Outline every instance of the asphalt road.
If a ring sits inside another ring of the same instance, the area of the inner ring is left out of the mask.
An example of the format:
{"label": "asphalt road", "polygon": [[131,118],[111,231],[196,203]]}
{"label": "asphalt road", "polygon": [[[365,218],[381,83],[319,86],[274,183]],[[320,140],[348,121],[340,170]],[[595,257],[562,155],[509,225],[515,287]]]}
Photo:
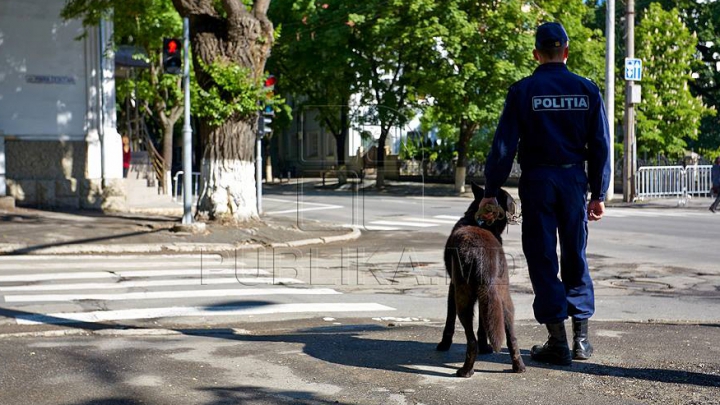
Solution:
{"label": "asphalt road", "polygon": [[590,224],[589,261],[596,286],[597,309],[590,335],[598,350],[591,361],[567,368],[547,368],[528,360],[527,349],[544,338],[544,331],[534,322],[531,310],[532,295],[520,243],[520,226],[510,227],[503,244],[511,264],[511,285],[520,343],[529,371],[524,375],[510,375],[507,354],[486,355],[476,363],[476,375],[468,381],[451,377],[463,358],[464,342],[458,332],[454,349],[442,355],[434,351],[445,313],[447,281],[441,260],[445,240],[456,219],[464,212],[471,200],[460,197],[375,195],[355,196],[345,192],[309,190],[303,193],[268,192],[264,202],[265,214],[295,218],[301,228],[306,218],[361,227],[364,235],[356,241],[300,248],[269,249],[236,255],[84,256],[0,257],[0,373],[0,404],[31,403],[73,404],[176,403],[310,404],[579,403],[662,403],[695,404],[720,403],[718,326],[720,307],[720,251],[715,248],[720,217],[698,209],[610,209],[602,221]]}
{"label": "asphalt road", "polygon": [[0,343],[4,366],[0,370],[0,403],[5,404],[213,404],[271,405],[276,404],[460,404],[717,404],[720,397],[720,351],[717,346],[720,330],[716,325],[671,325],[595,322],[592,336],[597,349],[594,359],[567,367],[549,367],[530,361],[526,348],[544,338],[544,330],[531,323],[517,322],[518,339],[528,370],[523,374],[512,374],[508,353],[479,356],[472,379],[453,377],[464,356],[464,343],[455,344],[448,353],[433,350],[441,331],[439,324],[398,324],[349,318],[340,322],[319,320],[263,323],[219,329],[189,328],[152,335],[130,330],[88,335],[82,331],[66,337],[2,337]]}

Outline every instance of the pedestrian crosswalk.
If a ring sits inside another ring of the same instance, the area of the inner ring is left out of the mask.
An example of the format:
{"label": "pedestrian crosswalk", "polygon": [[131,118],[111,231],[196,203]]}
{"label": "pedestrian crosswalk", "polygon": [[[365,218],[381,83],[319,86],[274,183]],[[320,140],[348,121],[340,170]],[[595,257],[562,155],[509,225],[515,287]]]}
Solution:
{"label": "pedestrian crosswalk", "polygon": [[205,318],[223,316],[250,316],[264,314],[288,314],[305,313],[323,315],[330,313],[390,311],[394,308],[371,302],[343,302],[342,293],[326,285],[314,287],[299,277],[282,277],[270,268],[253,268],[234,260],[227,261],[216,255],[140,255],[136,256],[0,256],[0,317],[0,323],[15,323],[23,325],[52,324],[194,317]]}
{"label": "pedestrian crosswalk", "polygon": [[710,217],[713,215],[706,210],[687,209],[679,208],[617,208],[611,207],[606,209],[604,216],[610,217],[625,218],[669,218],[667,217],[680,218]]}
{"label": "pedestrian crosswalk", "polygon": [[390,231],[408,229],[419,229],[440,227],[444,227],[448,228],[453,226],[460,218],[460,216],[443,215],[427,216],[410,216],[400,215],[378,219],[369,220],[364,224],[347,224],[344,226],[353,227],[358,227],[365,230],[378,231]]}
{"label": "pedestrian crosswalk", "polygon": [[[456,223],[460,219],[461,215],[447,215],[419,216],[397,215],[378,218],[373,218],[360,224],[347,224],[344,226],[353,227],[357,227],[364,230],[375,231],[387,231],[421,229],[435,229],[443,231],[449,231]],[[609,218],[691,218],[708,217],[712,215],[705,210],[699,210],[668,208],[617,208],[611,207],[606,210],[605,216]]]}

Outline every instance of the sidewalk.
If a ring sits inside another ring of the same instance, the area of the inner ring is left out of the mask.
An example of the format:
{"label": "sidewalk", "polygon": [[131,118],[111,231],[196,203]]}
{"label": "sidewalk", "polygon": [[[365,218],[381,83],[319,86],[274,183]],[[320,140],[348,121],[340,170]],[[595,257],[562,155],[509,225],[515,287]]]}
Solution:
{"label": "sidewalk", "polygon": [[170,229],[179,222],[179,217],[136,214],[106,214],[91,211],[55,212],[24,208],[16,208],[11,210],[0,210],[0,254],[69,254],[92,253],[100,254],[145,253],[180,253],[233,251],[239,249],[256,249],[266,247],[291,247],[351,240],[361,236],[359,231],[327,224],[313,223],[300,229],[293,220],[266,216],[260,221],[251,222],[242,227],[210,223],[203,234],[174,232]]}

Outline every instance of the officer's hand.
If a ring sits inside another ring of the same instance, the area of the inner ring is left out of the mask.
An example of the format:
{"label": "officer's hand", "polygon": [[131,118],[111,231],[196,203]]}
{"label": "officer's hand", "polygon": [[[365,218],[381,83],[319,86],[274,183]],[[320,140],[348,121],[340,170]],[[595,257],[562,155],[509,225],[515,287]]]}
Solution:
{"label": "officer's hand", "polygon": [[498,205],[497,199],[494,197],[491,197],[487,198],[483,198],[480,203],[479,206],[479,210],[481,210],[484,206],[489,204],[494,205]]}
{"label": "officer's hand", "polygon": [[587,210],[588,216],[589,221],[597,221],[601,219],[604,213],[605,209],[604,202],[597,200],[591,200],[588,204]]}

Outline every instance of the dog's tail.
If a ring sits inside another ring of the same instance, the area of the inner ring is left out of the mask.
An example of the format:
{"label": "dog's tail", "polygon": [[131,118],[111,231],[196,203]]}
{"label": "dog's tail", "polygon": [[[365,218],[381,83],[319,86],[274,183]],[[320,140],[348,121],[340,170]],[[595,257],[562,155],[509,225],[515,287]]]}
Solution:
{"label": "dog's tail", "polygon": [[480,308],[482,318],[486,331],[490,345],[495,352],[499,352],[505,337],[505,325],[503,301],[496,285],[491,284],[480,286],[480,297],[484,293],[487,298],[485,308]]}

